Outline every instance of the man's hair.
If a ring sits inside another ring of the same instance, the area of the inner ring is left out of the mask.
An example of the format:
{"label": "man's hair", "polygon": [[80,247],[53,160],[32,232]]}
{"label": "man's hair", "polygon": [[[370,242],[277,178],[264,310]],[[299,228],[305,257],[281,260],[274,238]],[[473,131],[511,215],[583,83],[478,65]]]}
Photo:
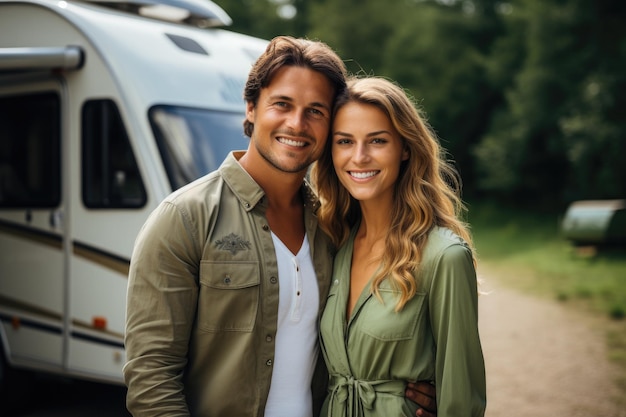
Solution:
{"label": "man's hair", "polygon": [[[271,40],[263,54],[257,59],[250,72],[244,90],[244,98],[246,102],[252,102],[256,107],[261,89],[267,87],[278,70],[285,66],[291,66],[307,68],[318,72],[326,76],[334,88],[334,94],[333,101],[345,89],[347,73],[346,67],[340,57],[327,45],[323,42],[285,36],[278,36]],[[251,137],[254,125],[246,119],[244,123],[244,132],[246,136]]]}

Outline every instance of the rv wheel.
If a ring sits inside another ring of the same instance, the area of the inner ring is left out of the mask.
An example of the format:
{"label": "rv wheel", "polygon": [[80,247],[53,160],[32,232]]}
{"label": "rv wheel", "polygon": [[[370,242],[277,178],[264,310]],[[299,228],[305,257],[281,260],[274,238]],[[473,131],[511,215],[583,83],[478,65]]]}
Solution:
{"label": "rv wheel", "polygon": [[21,370],[15,369],[8,364],[1,346],[0,347],[0,404],[2,404],[2,411],[13,411],[29,401],[27,397],[29,379],[28,377],[29,373]]}
{"label": "rv wheel", "polygon": [[4,353],[0,344],[0,400],[4,401],[9,398],[6,391],[9,385],[7,381],[7,365],[5,359]]}

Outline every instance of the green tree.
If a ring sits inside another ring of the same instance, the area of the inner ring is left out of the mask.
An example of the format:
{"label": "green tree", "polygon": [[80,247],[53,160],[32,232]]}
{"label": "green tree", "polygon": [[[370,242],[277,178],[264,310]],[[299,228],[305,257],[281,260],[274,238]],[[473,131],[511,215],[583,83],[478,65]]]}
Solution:
{"label": "green tree", "polygon": [[308,28],[308,23],[307,11],[310,3],[305,0],[217,0],[216,4],[220,5],[232,18],[233,23],[229,30],[267,39],[280,35],[290,35],[298,37],[306,36]]}
{"label": "green tree", "polygon": [[478,142],[487,127],[492,109],[501,100],[497,91],[493,90],[487,81],[486,54],[499,30],[498,17],[493,11],[493,4],[482,3],[482,8],[452,7],[429,2],[419,4],[404,13],[406,20],[390,38],[383,60],[383,71],[409,89],[424,108],[431,124],[456,163],[464,180],[466,192],[471,192],[475,182],[471,147]]}
{"label": "green tree", "polygon": [[404,7],[404,2],[396,0],[384,2],[377,0],[319,0],[311,3],[309,10],[309,23],[311,30],[307,33],[310,38],[322,40],[334,49],[343,57],[350,72],[355,73],[380,73],[382,54],[385,49],[387,41],[394,30],[395,25],[399,24],[397,17]]}
{"label": "green tree", "polygon": [[559,123],[567,147],[566,154],[571,166],[564,197],[569,200],[584,198],[626,198],[626,164],[623,159],[626,154],[626,49],[626,30],[624,23],[626,16],[626,4],[618,1],[599,1],[587,3],[582,20],[587,35],[580,46],[587,58],[585,63],[587,70],[576,87]]}
{"label": "green tree", "polygon": [[[618,121],[623,116],[624,70],[624,31],[623,26],[624,6],[615,1],[576,0],[544,2],[540,0],[527,0],[513,2],[513,11],[507,19],[507,34],[498,42],[490,59],[492,82],[503,89],[507,104],[493,115],[491,128],[475,150],[481,188],[496,193],[502,198],[518,202],[542,200],[545,205],[560,205],[574,198],[624,196],[624,169],[613,162],[616,151],[624,151],[624,127]],[[506,56],[501,60],[497,53],[517,44],[522,56]],[[513,74],[508,81],[504,75],[508,70]],[[520,63],[518,69],[511,68],[511,63]],[[606,35],[607,28],[611,28],[610,35]]]}

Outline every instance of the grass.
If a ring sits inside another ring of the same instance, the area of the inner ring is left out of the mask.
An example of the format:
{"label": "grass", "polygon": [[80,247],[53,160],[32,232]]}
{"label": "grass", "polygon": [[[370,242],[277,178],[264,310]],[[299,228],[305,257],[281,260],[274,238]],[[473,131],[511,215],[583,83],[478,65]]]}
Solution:
{"label": "grass", "polygon": [[468,205],[470,210],[468,219],[471,225],[479,260],[479,271],[486,270],[498,277],[498,282],[542,297],[549,297],[570,307],[600,318],[606,326],[606,340],[610,359],[621,371],[619,384],[626,394],[626,247],[612,248],[575,247],[563,237],[560,231],[561,213],[535,213],[482,202]]}

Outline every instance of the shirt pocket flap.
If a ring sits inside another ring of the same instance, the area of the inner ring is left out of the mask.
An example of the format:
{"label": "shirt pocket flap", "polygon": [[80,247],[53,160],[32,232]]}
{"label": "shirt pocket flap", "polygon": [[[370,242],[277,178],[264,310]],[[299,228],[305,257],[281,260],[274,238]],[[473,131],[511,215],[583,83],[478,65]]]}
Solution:
{"label": "shirt pocket flap", "polygon": [[202,261],[200,268],[200,283],[205,286],[216,289],[242,289],[260,285],[260,275],[258,262],[254,261],[244,262],[239,261],[235,262],[226,262]]}

